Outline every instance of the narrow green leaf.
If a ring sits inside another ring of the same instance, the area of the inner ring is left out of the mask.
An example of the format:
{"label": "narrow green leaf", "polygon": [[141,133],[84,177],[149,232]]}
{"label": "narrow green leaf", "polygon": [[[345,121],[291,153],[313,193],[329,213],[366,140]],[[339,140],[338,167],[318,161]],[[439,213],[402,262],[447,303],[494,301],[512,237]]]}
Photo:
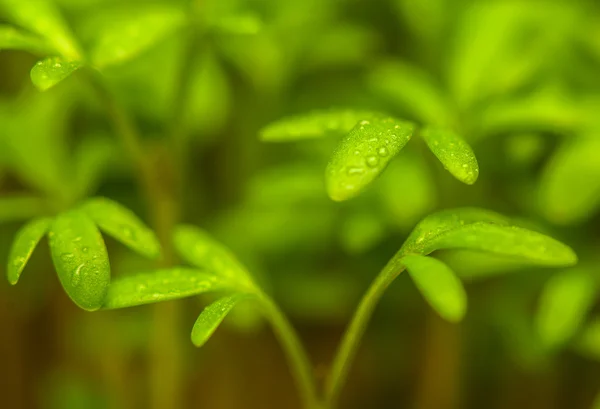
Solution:
{"label": "narrow green leaf", "polygon": [[141,273],[115,278],[111,284],[103,305],[103,309],[111,309],[122,308],[179,299],[196,295],[203,293],[222,290],[228,286],[227,282],[209,272],[191,268],[176,267]]}
{"label": "narrow green leaf", "polygon": [[160,257],[161,251],[159,242],[153,231],[149,228],[130,210],[116,202],[103,197],[97,197],[84,202],[83,209],[89,216],[100,228],[103,231],[135,251],[149,258],[155,259]]}
{"label": "narrow green leaf", "polygon": [[263,128],[260,132],[260,140],[270,142],[286,142],[290,141],[320,138],[332,133],[336,133],[343,134],[349,132],[358,122],[370,119],[378,115],[371,111],[346,109],[329,109],[331,110],[314,111],[306,114],[287,117],[272,123]]}
{"label": "narrow green leaf", "polygon": [[600,162],[597,155],[600,150],[600,134],[590,134],[579,136],[568,141],[561,147],[547,163],[540,183],[539,204],[546,217],[555,223],[568,224],[579,222],[591,217],[600,206]]}
{"label": "narrow green leaf", "polygon": [[471,185],[477,180],[479,173],[479,167],[475,156],[470,146],[459,136],[452,131],[447,129],[427,127],[421,133],[422,136],[429,148],[444,166],[455,178],[464,183]]}
{"label": "narrow green leaf", "polygon": [[61,57],[51,57],[35,63],[37,64],[32,69],[30,74],[32,82],[39,90],[43,91],[47,90],[68,77],[83,65],[79,62],[66,60]]}
{"label": "narrow green leaf", "polygon": [[251,280],[249,274],[246,269],[235,257],[230,250],[217,241],[210,235],[201,229],[194,226],[186,225],[180,225],[175,229],[174,236],[174,244],[179,256],[191,265],[205,269],[212,274],[232,279],[243,285],[251,285]]}
{"label": "narrow green leaf", "polygon": [[554,348],[560,346],[573,337],[594,303],[597,290],[595,280],[589,271],[579,270],[570,270],[560,274],[555,275],[546,283],[541,296],[539,308],[536,319],[536,325],[542,340],[547,347]]}
{"label": "narrow green leaf", "polygon": [[205,308],[199,316],[194,325],[191,336],[192,341],[196,347],[200,347],[204,345],[212,335],[220,324],[231,310],[242,300],[252,297],[251,295],[242,293],[237,293],[233,295],[219,299]]}
{"label": "narrow green leaf", "polygon": [[440,249],[464,248],[492,253],[539,265],[552,266],[570,266],[577,263],[577,256],[571,248],[560,242],[546,235],[516,226],[506,226],[483,222],[478,222],[448,232],[432,240],[425,248],[425,253]]}
{"label": "narrow green leaf", "polygon": [[8,267],[7,268],[8,281],[13,285],[17,283],[23,270],[30,258],[35,248],[44,235],[47,233],[52,221],[50,218],[39,218],[29,222],[19,229],[13,242],[9,255]]}
{"label": "narrow green leaf", "polygon": [[102,305],[110,283],[110,264],[104,241],[94,222],[81,210],[73,210],[58,215],[51,224],[48,236],[53,262],[63,287],[71,299],[81,308],[91,311],[99,309]]}
{"label": "narrow green leaf", "polygon": [[0,50],[10,49],[11,50],[22,50],[31,52],[36,54],[40,54],[52,52],[52,48],[44,39],[11,26],[5,25],[0,25]]}
{"label": "narrow green leaf", "polygon": [[450,126],[452,122],[452,113],[447,100],[440,88],[427,73],[414,66],[398,61],[388,61],[377,66],[369,75],[369,85],[376,93],[410,114],[423,123],[434,124],[442,126]]}
{"label": "narrow green leaf", "polygon": [[100,68],[122,63],[136,57],[162,40],[179,28],[185,23],[185,13],[177,7],[163,6],[157,6],[133,7],[127,6],[123,8],[117,8],[106,15],[101,13],[96,21],[91,24],[95,27],[94,38],[94,43],[90,50],[91,59],[94,65]]}
{"label": "narrow green leaf", "polygon": [[445,319],[452,322],[457,322],[461,321],[465,314],[467,307],[467,300],[466,293],[461,282],[450,268],[442,262],[434,258],[430,257],[415,255],[409,255],[403,258],[403,262],[416,285],[429,304]]}
{"label": "narrow green leaf", "polygon": [[49,40],[63,56],[69,59],[77,59],[81,58],[79,47],[71,31],[60,12],[52,0],[0,0],[0,8],[7,14],[10,19],[18,25],[28,29]]}
{"label": "narrow green leaf", "polygon": [[391,159],[396,156],[411,138],[414,128],[412,123],[402,121],[389,117],[378,117],[370,120],[364,120],[358,123],[341,141],[334,152],[327,166],[326,173],[326,180],[327,190],[330,198],[336,201],[341,201],[349,199],[357,195],[369,185],[385,168]]}

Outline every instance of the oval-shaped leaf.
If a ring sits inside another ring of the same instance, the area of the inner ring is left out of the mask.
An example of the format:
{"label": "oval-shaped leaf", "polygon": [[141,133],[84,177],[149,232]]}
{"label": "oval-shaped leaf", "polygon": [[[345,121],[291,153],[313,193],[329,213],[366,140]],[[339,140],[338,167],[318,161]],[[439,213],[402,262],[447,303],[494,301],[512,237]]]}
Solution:
{"label": "oval-shaped leaf", "polygon": [[168,36],[185,23],[185,13],[177,7],[165,6],[151,6],[137,7],[126,6],[125,8],[119,7],[106,13],[100,13],[95,21],[89,23],[94,27],[94,44],[90,50],[91,59],[94,65],[101,68],[121,63],[134,58]]}
{"label": "oval-shaped leaf", "polygon": [[284,142],[300,140],[320,138],[332,133],[338,133],[343,134],[348,132],[359,122],[365,120],[369,120],[378,114],[371,111],[347,109],[332,109],[328,110],[316,111],[305,114],[287,117],[272,123],[263,128],[260,132],[260,139],[269,142]]}
{"label": "oval-shaped leaf", "polygon": [[100,232],[93,221],[81,210],[73,210],[58,215],[51,224],[48,236],[52,259],[62,285],[69,297],[81,308],[91,311],[99,309],[102,305],[110,283],[110,266],[106,247]]}
{"label": "oval-shaped leaf", "polygon": [[34,53],[47,53],[52,52],[52,47],[42,38],[23,31],[11,26],[4,25],[0,25],[0,50],[10,49],[11,50],[22,50]]}
{"label": "oval-shaped leaf", "polygon": [[331,199],[338,201],[346,200],[356,196],[374,180],[385,168],[391,159],[396,156],[411,138],[414,128],[412,123],[382,116],[369,120],[364,120],[358,123],[341,141],[334,152],[327,166],[326,173],[326,184],[328,193]]}
{"label": "oval-shaped leaf", "polygon": [[477,180],[479,173],[479,167],[475,156],[471,148],[462,138],[452,131],[447,129],[427,127],[421,133],[422,136],[429,148],[443,165],[455,178],[464,183],[471,185]]}
{"label": "oval-shaped leaf", "polygon": [[570,270],[552,277],[546,284],[543,290],[536,319],[536,324],[539,335],[546,346],[553,348],[560,346],[572,338],[587,314],[593,305],[597,291],[595,280],[589,271],[579,270]]}
{"label": "oval-shaped leaf", "polygon": [[102,197],[96,197],[85,202],[82,208],[95,223],[99,226],[101,230],[127,246],[133,250],[147,257],[154,259],[158,258],[161,254],[161,250],[159,242],[153,231],[149,228],[130,210],[118,203],[109,199]]}
{"label": "oval-shaped leaf", "polygon": [[31,256],[35,248],[44,235],[48,232],[52,219],[48,218],[39,218],[29,222],[19,229],[14,240],[9,254],[9,258],[7,270],[8,281],[13,285],[17,283],[24,268]]}
{"label": "oval-shaped leaf", "polygon": [[180,225],[175,229],[174,236],[174,245],[180,257],[190,264],[194,266],[202,268],[215,275],[229,278],[234,280],[243,285],[249,285],[251,281],[249,274],[246,269],[235,257],[230,250],[216,240],[209,234],[201,229],[190,225]]}
{"label": "oval-shaped leaf", "polygon": [[570,266],[577,263],[577,256],[571,248],[552,238],[543,234],[516,226],[506,226],[482,222],[478,222],[448,232],[431,241],[425,249],[425,253],[440,249],[462,248],[488,252],[505,256],[533,264],[551,266]]}
{"label": "oval-shaped leaf", "polygon": [[81,63],[74,61],[68,61],[61,57],[51,57],[35,63],[37,64],[32,69],[30,74],[32,82],[40,91],[45,91],[52,87],[66,78],[82,66]]}
{"label": "oval-shaped leaf", "polygon": [[212,335],[220,324],[231,310],[242,300],[252,297],[251,295],[243,293],[237,293],[230,296],[224,297],[216,301],[205,308],[199,316],[194,325],[191,336],[192,341],[196,347],[200,347],[204,345]]}
{"label": "oval-shaped leaf", "polygon": [[193,268],[176,267],[119,277],[112,282],[105,299],[102,309],[112,309],[129,307],[184,298],[212,291],[222,290],[227,287],[228,283],[211,273]]}
{"label": "oval-shaped leaf", "polygon": [[60,12],[57,8],[53,1],[45,0],[0,0],[0,6],[10,19],[18,25],[28,29],[48,39],[61,54],[70,59],[79,59],[81,55],[78,44]]}
{"label": "oval-shaped leaf", "polygon": [[457,322],[461,321],[465,314],[467,307],[467,300],[466,293],[461,282],[450,268],[442,262],[434,258],[425,256],[413,255],[409,255],[403,258],[403,262],[416,285],[424,297],[434,310],[435,310],[445,319],[452,322]]}

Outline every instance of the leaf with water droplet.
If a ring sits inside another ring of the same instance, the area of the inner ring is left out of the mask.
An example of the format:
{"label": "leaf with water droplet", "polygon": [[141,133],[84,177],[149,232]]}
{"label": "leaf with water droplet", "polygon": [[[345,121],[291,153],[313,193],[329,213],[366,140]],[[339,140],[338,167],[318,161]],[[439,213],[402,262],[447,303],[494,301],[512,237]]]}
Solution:
{"label": "leaf with water droplet", "polygon": [[284,142],[309,139],[314,139],[324,137],[329,134],[344,134],[348,132],[359,122],[364,120],[368,120],[378,115],[371,111],[347,109],[331,109],[310,112],[310,113],[287,117],[274,122],[263,128],[260,132],[260,140],[268,142]]}
{"label": "leaf with water droplet", "polygon": [[132,59],[152,47],[184,25],[186,17],[184,12],[179,8],[174,6],[160,5],[131,6],[126,5],[122,7],[115,7],[97,15],[89,23],[88,30],[93,34],[92,45],[90,52],[91,59],[94,65],[100,68],[122,63]]}
{"label": "leaf with water droplet", "polygon": [[236,281],[243,286],[252,286],[252,281],[247,270],[236,258],[231,251],[205,231],[197,227],[189,225],[180,225],[175,229],[174,236],[174,242],[175,248],[182,259],[194,266],[202,268],[213,274],[231,279]]}
{"label": "leaf with water droplet", "polygon": [[22,50],[38,54],[43,54],[52,52],[53,48],[42,38],[30,33],[20,30],[15,27],[0,24],[0,50]]}
{"label": "leaf with water droplet", "polygon": [[7,17],[17,25],[26,28],[48,40],[60,54],[70,59],[79,59],[81,55],[77,42],[68,25],[53,1],[45,0],[0,0],[0,7]]}
{"label": "leaf with water droplet", "polygon": [[539,334],[546,347],[555,348],[565,343],[574,336],[579,327],[594,304],[598,288],[593,275],[594,271],[574,269],[560,273],[552,277],[545,285],[540,299],[540,303],[536,318],[536,326]]}
{"label": "leaf with water droplet", "polygon": [[240,301],[254,297],[250,294],[242,293],[237,293],[230,296],[224,297],[214,302],[205,308],[199,316],[194,324],[191,336],[192,341],[196,347],[200,347],[205,344],[228,314]]}
{"label": "leaf with water droplet", "polygon": [[8,281],[13,285],[17,283],[24,268],[38,243],[47,232],[52,221],[50,218],[39,218],[29,222],[19,229],[13,242],[9,255],[7,270]]}
{"label": "leaf with water droplet", "polygon": [[77,305],[83,309],[91,311],[99,309],[102,305],[110,283],[110,264],[105,244],[100,232],[94,223],[85,212],[75,209],[58,215],[51,224],[48,235],[52,259],[62,285],[68,295]]}
{"label": "leaf with water droplet", "polygon": [[100,228],[101,230],[140,254],[153,259],[160,257],[161,251],[159,242],[153,231],[149,228],[130,210],[118,203],[109,199],[102,197],[97,197],[87,201],[83,204],[82,208],[89,216]]}
{"label": "leaf with water droplet", "polygon": [[209,272],[198,269],[182,267],[175,267],[153,271],[137,273],[116,278],[112,282],[105,299],[102,309],[112,309],[129,307],[184,298],[204,293],[223,290],[231,286],[228,282]]}
{"label": "leaf with water droplet", "polygon": [[545,216],[555,223],[568,224],[583,221],[591,217],[600,206],[600,160],[598,160],[598,152],[600,152],[600,133],[576,136],[570,139],[564,143],[547,163],[541,179],[539,193],[539,204]]}
{"label": "leaf with water droplet", "polygon": [[43,91],[47,90],[68,77],[82,66],[81,62],[69,61],[61,57],[51,57],[36,63],[32,69],[30,74],[32,82],[39,90]]}
{"label": "leaf with water droplet", "polygon": [[445,319],[452,322],[457,322],[461,321],[465,314],[467,307],[467,300],[466,293],[461,282],[450,268],[441,261],[431,257],[415,255],[407,255],[402,260],[415,284],[423,296],[431,306],[435,310]]}
{"label": "leaf with water droplet", "polygon": [[411,138],[414,128],[412,123],[385,116],[379,116],[373,119],[360,121],[339,143],[327,166],[326,173],[326,184],[328,193],[331,199],[338,201],[346,200],[356,196],[370,184],[385,168],[391,159],[396,156]]}
{"label": "leaf with water droplet", "polygon": [[479,173],[479,167],[475,156],[470,146],[459,136],[451,130],[439,128],[428,127],[422,130],[421,135],[430,149],[444,166],[455,178],[464,183],[471,185],[477,180]]}

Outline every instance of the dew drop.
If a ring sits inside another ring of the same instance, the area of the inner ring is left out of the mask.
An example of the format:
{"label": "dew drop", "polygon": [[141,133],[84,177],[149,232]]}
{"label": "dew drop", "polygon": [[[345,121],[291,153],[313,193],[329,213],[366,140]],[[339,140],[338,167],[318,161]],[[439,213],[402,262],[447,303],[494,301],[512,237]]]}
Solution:
{"label": "dew drop", "polygon": [[359,156],[360,155],[360,151],[359,150],[355,150],[354,152],[354,156],[355,155]]}
{"label": "dew drop", "polygon": [[350,177],[351,176],[362,174],[364,173],[364,169],[360,167],[351,167],[347,169],[347,173]]}
{"label": "dew drop", "polygon": [[133,238],[133,230],[128,226],[122,226],[122,231],[123,235],[127,238]]}
{"label": "dew drop", "polygon": [[83,253],[87,253],[89,250],[89,248],[87,247],[83,247],[82,250]]}
{"label": "dew drop", "polygon": [[73,287],[77,287],[80,283],[81,279],[81,271],[84,266],[84,264],[80,264],[82,265],[79,265],[73,274],[71,280],[71,284]]}
{"label": "dew drop", "polygon": [[379,156],[384,157],[388,156],[389,153],[386,147],[382,147],[378,149],[378,152]]}
{"label": "dew drop", "polygon": [[366,162],[369,167],[376,167],[379,163],[379,159],[375,156],[369,156],[368,158],[367,156]]}
{"label": "dew drop", "polygon": [[73,259],[74,255],[71,253],[64,253],[60,255],[61,260],[65,262],[67,262]]}

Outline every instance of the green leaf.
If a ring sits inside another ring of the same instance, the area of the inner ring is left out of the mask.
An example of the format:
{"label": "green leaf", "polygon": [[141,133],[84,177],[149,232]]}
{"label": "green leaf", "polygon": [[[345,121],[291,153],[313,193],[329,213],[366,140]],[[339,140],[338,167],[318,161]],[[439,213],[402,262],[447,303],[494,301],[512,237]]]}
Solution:
{"label": "green leaf", "polygon": [[191,336],[192,341],[196,347],[200,347],[204,345],[212,335],[220,324],[231,310],[242,300],[252,297],[252,295],[241,293],[237,293],[233,295],[219,299],[205,308],[199,316],[194,325]]}
{"label": "green leaf", "polygon": [[464,183],[471,185],[477,180],[479,173],[479,167],[475,156],[470,146],[459,136],[450,130],[438,128],[427,127],[421,133],[422,136],[429,148],[444,166],[455,178]]}
{"label": "green leaf", "polygon": [[13,286],[17,283],[22,272],[30,258],[35,248],[44,235],[48,232],[52,220],[49,218],[39,218],[31,221],[19,229],[14,240],[10,251],[7,272],[8,280]]}
{"label": "green leaf", "polygon": [[594,303],[597,290],[595,281],[590,271],[578,270],[571,270],[552,277],[545,286],[542,293],[538,312],[536,318],[536,325],[542,340],[547,347],[554,348],[560,346],[573,337]]}
{"label": "green leaf", "polygon": [[82,210],[73,210],[58,215],[50,226],[50,230],[48,235],[52,259],[62,285],[68,295],[77,305],[83,309],[91,311],[99,309],[102,305],[110,283],[110,264],[104,241],[94,222]]}
{"label": "green leaf", "polygon": [[434,258],[430,257],[415,255],[409,255],[403,258],[403,262],[416,285],[429,304],[445,319],[452,322],[457,322],[461,321],[465,314],[467,307],[467,299],[465,291],[460,281],[449,267],[442,262]]}
{"label": "green leaf", "polygon": [[211,273],[201,270],[182,267],[176,267],[154,271],[138,273],[114,279],[110,286],[103,305],[103,309],[111,309],[122,308],[179,299],[213,291],[219,291],[228,287],[228,283]]}
{"label": "green leaf", "polygon": [[570,266],[577,263],[577,256],[571,248],[560,242],[546,235],[516,226],[505,226],[482,222],[477,222],[448,232],[432,240],[425,249],[425,253],[440,249],[464,248],[497,254],[538,265],[553,266]]}
{"label": "green leaf", "polygon": [[42,54],[52,52],[52,47],[48,45],[44,39],[23,31],[11,26],[5,25],[0,25],[0,50],[4,50],[8,49],[13,50],[22,50],[31,52],[37,54]]}
{"label": "green leaf", "polygon": [[554,223],[569,224],[585,220],[592,216],[600,206],[600,161],[597,154],[600,150],[600,134],[588,134],[577,137],[565,142],[547,163],[540,183],[539,204],[545,216]]}
{"label": "green leaf", "polygon": [[345,109],[331,109],[329,110],[315,111],[306,114],[287,117],[272,123],[263,128],[260,132],[260,140],[270,142],[286,142],[290,141],[320,138],[332,133],[336,133],[343,134],[349,132],[358,122],[371,119],[377,115],[373,111]]}
{"label": "green leaf", "polygon": [[68,77],[83,65],[79,62],[66,60],[61,57],[51,57],[35,63],[37,64],[32,69],[30,74],[32,82],[40,91],[46,91]]}
{"label": "green leaf", "polygon": [[254,35],[261,31],[263,27],[263,23],[258,15],[250,13],[244,14],[232,15],[220,18],[213,26],[215,30],[222,34],[245,35]]}
{"label": "green leaf", "polygon": [[252,281],[246,269],[235,257],[230,250],[214,239],[211,235],[199,228],[189,225],[180,225],[175,229],[174,236],[174,244],[179,256],[191,265],[205,269],[212,274],[234,280],[243,286],[252,286]]}
{"label": "green leaf", "polygon": [[439,87],[427,73],[414,66],[398,61],[388,61],[377,66],[370,74],[368,79],[370,88],[376,93],[410,114],[423,123],[434,124],[442,126],[450,126],[453,122],[453,115],[445,96]]}
{"label": "green leaf", "polygon": [[336,201],[344,201],[357,195],[369,185],[385,168],[391,159],[396,156],[411,138],[414,128],[412,123],[402,121],[389,117],[382,116],[369,120],[364,120],[358,123],[341,141],[334,152],[327,166],[326,173],[326,186],[330,198]]}
{"label": "green leaf", "polygon": [[8,16],[15,23],[36,33],[47,39],[62,55],[68,59],[77,59],[81,58],[79,47],[71,31],[53,1],[47,0],[0,0],[0,7]]}
{"label": "green leaf", "polygon": [[111,166],[118,167],[121,162],[119,162],[119,150],[115,147],[114,139],[103,135],[91,135],[84,137],[74,153],[72,161],[73,183],[74,194],[77,199],[91,195],[97,188],[102,178]]}
{"label": "green leaf", "polygon": [[88,215],[100,228],[103,231],[135,251],[149,258],[155,259],[160,257],[161,251],[159,242],[153,231],[149,228],[131,211],[118,203],[106,198],[98,197],[89,200],[85,202],[82,208]]}
{"label": "green leaf", "polygon": [[130,60],[136,57],[159,42],[184,25],[186,16],[184,12],[176,7],[164,6],[157,6],[148,7],[118,7],[106,13],[100,13],[95,19],[89,23],[90,30],[93,30],[94,38],[90,53],[92,63],[99,68],[103,68]]}
{"label": "green leaf", "polygon": [[46,204],[45,200],[39,197],[31,196],[10,196],[0,198],[0,223],[26,220],[43,214],[46,208]]}

